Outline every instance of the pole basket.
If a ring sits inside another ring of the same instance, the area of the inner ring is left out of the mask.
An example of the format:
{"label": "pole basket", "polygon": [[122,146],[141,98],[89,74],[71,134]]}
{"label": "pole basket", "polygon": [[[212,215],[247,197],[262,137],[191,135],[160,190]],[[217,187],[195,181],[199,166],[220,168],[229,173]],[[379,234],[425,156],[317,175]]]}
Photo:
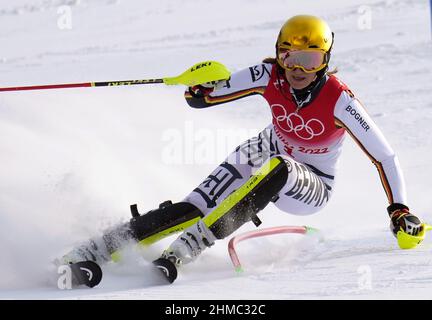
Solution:
{"label": "pole basket", "polygon": [[228,244],[228,251],[232,262],[235,268],[236,272],[242,272],[243,270],[238,255],[236,251],[236,245],[240,242],[248,239],[266,236],[271,235],[288,233],[297,234],[303,234],[303,235],[315,233],[319,230],[310,227],[304,226],[280,226],[278,227],[273,227],[257,230],[251,231],[235,236],[231,238]]}

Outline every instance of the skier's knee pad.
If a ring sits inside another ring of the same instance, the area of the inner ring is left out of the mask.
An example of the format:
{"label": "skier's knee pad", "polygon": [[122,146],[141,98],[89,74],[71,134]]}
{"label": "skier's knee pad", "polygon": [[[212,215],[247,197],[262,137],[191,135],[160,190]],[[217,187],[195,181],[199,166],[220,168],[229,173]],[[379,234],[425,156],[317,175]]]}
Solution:
{"label": "skier's knee pad", "polygon": [[204,216],[203,214],[198,208],[191,204],[186,202],[173,203],[170,201],[166,201],[159,206],[159,208],[140,215],[136,209],[136,205],[132,205],[131,209],[133,217],[130,221],[130,228],[135,239],[143,244],[150,244],[169,235],[183,230],[191,226]]}
{"label": "skier's knee pad", "polygon": [[279,191],[284,187],[288,177],[288,169],[286,163],[282,157],[277,156],[269,160],[239,188],[222,201],[210,214],[203,218],[206,225],[212,232],[217,239],[222,239],[229,235],[239,228],[247,222],[252,220],[258,226],[260,222],[256,215],[260,211],[266,207],[270,201],[274,201],[278,196]]}

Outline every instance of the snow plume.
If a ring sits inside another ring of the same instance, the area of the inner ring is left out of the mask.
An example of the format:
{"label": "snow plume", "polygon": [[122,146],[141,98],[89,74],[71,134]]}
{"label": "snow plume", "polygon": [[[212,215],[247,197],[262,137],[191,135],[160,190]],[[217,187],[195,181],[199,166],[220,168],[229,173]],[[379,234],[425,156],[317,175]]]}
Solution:
{"label": "snow plume", "polygon": [[[129,160],[123,159],[121,147],[118,143],[118,148],[109,148],[110,144],[122,139],[127,133],[128,123],[121,124],[117,119],[107,120],[108,108],[92,109],[92,104],[79,103],[81,99],[77,93],[71,92],[59,96],[55,93],[46,93],[42,101],[35,102],[32,94],[13,97],[2,102],[0,126],[2,165],[0,169],[1,189],[0,244],[3,254],[0,265],[1,270],[6,269],[12,270],[18,278],[25,278],[26,274],[45,265],[51,255],[55,255],[61,249],[80,239],[84,239],[115,222],[129,217],[128,207],[131,202],[142,200],[143,187],[131,186],[135,180]],[[17,282],[2,278],[0,285]],[[108,130],[97,131],[106,124]],[[135,166],[136,173],[141,169]],[[125,157],[133,157],[128,153]]]}
{"label": "snow plume", "polygon": [[32,101],[31,95],[26,95],[12,107],[3,100],[0,117],[9,121],[2,121],[0,126],[2,165],[0,171],[1,187],[0,216],[0,245],[2,256],[0,267],[1,275],[8,275],[0,280],[0,286],[12,286],[23,282],[27,285],[40,281],[38,274],[47,266],[47,262],[72,242],[88,236],[109,221],[116,213],[115,201],[111,201],[109,197],[102,199],[95,195],[95,184],[101,184],[108,178],[99,176],[101,182],[95,183],[96,175],[92,165],[100,160],[102,170],[110,166],[104,158],[111,159],[102,151],[94,150],[96,144],[103,150],[103,142],[91,144],[91,127],[75,131],[74,126],[84,122],[79,115],[67,125],[67,115],[59,116],[62,111],[54,100],[46,100],[39,104]]}

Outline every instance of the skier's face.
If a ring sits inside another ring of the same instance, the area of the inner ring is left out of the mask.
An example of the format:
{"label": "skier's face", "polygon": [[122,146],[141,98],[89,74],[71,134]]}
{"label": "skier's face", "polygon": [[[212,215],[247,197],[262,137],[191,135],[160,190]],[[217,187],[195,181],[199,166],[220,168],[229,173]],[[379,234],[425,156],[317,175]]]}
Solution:
{"label": "skier's face", "polygon": [[307,73],[303,71],[303,70],[299,68],[296,68],[292,70],[285,70],[285,74],[288,82],[293,89],[295,89],[299,90],[304,88],[311,84],[315,79],[316,77],[316,73]]}

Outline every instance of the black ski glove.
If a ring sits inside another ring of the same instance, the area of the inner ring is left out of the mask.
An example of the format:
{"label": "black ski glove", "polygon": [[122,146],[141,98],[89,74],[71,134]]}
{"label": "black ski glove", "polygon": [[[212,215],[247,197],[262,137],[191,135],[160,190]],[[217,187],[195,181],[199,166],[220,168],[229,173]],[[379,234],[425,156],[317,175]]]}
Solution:
{"label": "black ski glove", "polygon": [[418,235],[422,230],[421,222],[419,218],[409,212],[409,208],[402,204],[394,203],[387,208],[391,220],[390,224],[390,228],[394,235],[397,236],[397,232],[401,230],[411,235]]}
{"label": "black ski glove", "polygon": [[218,82],[216,81],[212,82],[210,82],[198,85],[191,87],[189,87],[189,92],[193,97],[198,98],[202,98],[209,95],[209,94],[213,92]]}

